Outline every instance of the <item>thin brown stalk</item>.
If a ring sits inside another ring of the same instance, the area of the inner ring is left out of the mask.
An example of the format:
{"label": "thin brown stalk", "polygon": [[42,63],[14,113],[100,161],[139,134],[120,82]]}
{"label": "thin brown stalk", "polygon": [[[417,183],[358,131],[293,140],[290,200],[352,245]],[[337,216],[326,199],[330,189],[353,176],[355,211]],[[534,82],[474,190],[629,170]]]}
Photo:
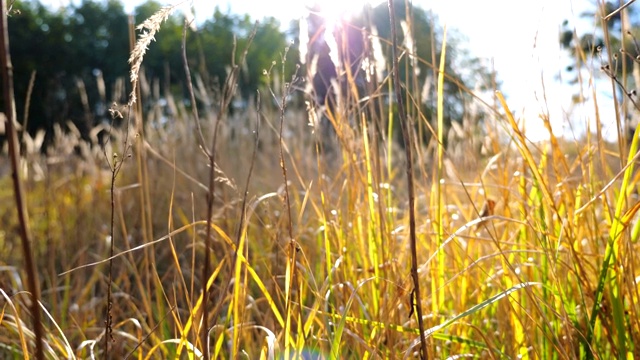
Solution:
{"label": "thin brown stalk", "polygon": [[[131,102],[127,107],[127,117],[128,121],[126,129],[127,134],[125,134],[123,151],[120,157],[114,152],[111,158],[107,152],[107,144],[103,144],[103,154],[111,172],[110,187],[110,207],[109,244],[109,261],[107,279],[107,294],[105,316],[105,323],[104,350],[105,358],[109,358],[109,342],[113,341],[112,330],[112,307],[113,309],[112,294],[113,264],[114,249],[115,213],[115,182],[121,168],[123,161],[126,156],[129,147],[128,142],[128,133],[130,124]],[[113,121],[118,118],[123,118],[123,116],[115,107],[110,110],[112,121],[108,132],[107,143],[111,141],[113,126]]]}
{"label": "thin brown stalk", "polygon": [[[153,219],[149,181],[147,155],[147,147],[144,146],[146,137],[143,120],[142,95],[141,87],[136,81],[132,94],[135,90],[135,95],[138,100],[132,104],[135,122],[135,139],[138,146],[135,152],[137,181],[140,185],[137,196],[141,205],[139,209],[141,222],[140,227],[143,242],[147,243],[153,240],[154,236],[153,231]],[[155,289],[162,288],[157,284],[153,285],[148,277],[144,284],[141,299],[144,309],[149,313],[153,313],[153,304],[152,295]],[[153,272],[155,268],[153,264],[156,264],[155,252],[150,248],[144,251],[142,266],[146,271]],[[129,25],[129,29],[130,37],[135,38],[135,32],[134,25],[135,19],[131,15]],[[130,52],[134,54],[136,46],[135,42],[130,42]],[[150,326],[154,326],[153,322],[156,317],[149,317],[148,321]],[[164,309],[163,304],[159,303],[161,313]]]}
{"label": "thin brown stalk", "polygon": [[[257,156],[257,152],[259,147],[259,139],[261,120],[262,115],[261,112],[261,101],[260,92],[258,91],[256,95],[256,127],[254,131],[254,147],[244,189],[242,196],[241,216],[236,235],[236,249],[240,249],[239,248],[241,236],[246,220],[246,209],[250,183]],[[236,258],[237,256],[237,250],[236,251]]]}
{"label": "thin brown stalk", "polygon": [[409,221],[411,256],[411,274],[414,288],[411,294],[412,313],[415,308],[420,335],[421,351],[421,359],[428,359],[427,344],[422,313],[420,288],[418,271],[417,248],[414,183],[413,174],[413,158],[410,132],[411,128],[404,107],[402,96],[401,86],[399,78],[399,72],[395,9],[393,0],[388,0],[389,11],[392,42],[393,66],[393,75],[394,88],[404,143],[405,155],[407,163],[406,169],[409,201]]}
{"label": "thin brown stalk", "polygon": [[7,1],[2,0],[0,4],[2,11],[0,18],[0,26],[2,33],[0,37],[0,60],[2,68],[2,76],[5,111],[5,118],[7,133],[13,185],[19,223],[19,231],[21,239],[29,290],[32,296],[31,311],[33,318],[33,326],[36,348],[35,358],[39,360],[44,359],[43,346],[43,331],[39,306],[39,289],[37,273],[35,269],[34,256],[32,252],[27,208],[25,200],[25,195],[19,172],[19,150],[14,115],[13,70],[10,53],[7,17]]}
{"label": "thin brown stalk", "polygon": [[[201,346],[203,347],[203,354],[205,359],[209,359],[210,355],[208,343],[209,335],[209,321],[207,313],[208,303],[208,297],[207,280],[210,274],[211,250],[212,243],[211,239],[212,235],[211,230],[212,226],[213,206],[215,198],[216,168],[216,145],[220,126],[225,116],[231,101],[235,93],[240,67],[235,62],[235,58],[233,58],[232,65],[232,70],[227,77],[223,89],[218,113],[216,117],[216,124],[214,128],[212,141],[209,151],[204,151],[207,155],[209,166],[209,181],[206,199],[207,203],[207,220],[205,243],[205,256],[202,274],[202,291],[203,295],[202,310]],[[241,57],[241,63],[245,62],[249,47],[250,47],[257,32],[257,22],[248,38],[246,47]],[[220,295],[220,299],[212,312],[215,320],[223,302],[224,292],[228,286],[223,289]],[[183,58],[185,69],[189,69],[184,56]],[[193,88],[189,87],[192,98],[193,96]],[[187,83],[191,82],[191,78],[187,78]],[[198,106],[194,101],[191,106]],[[233,53],[235,57],[235,44]],[[231,273],[229,281],[231,281]]]}
{"label": "thin brown stalk", "polygon": [[187,79],[186,83],[192,106],[191,105],[192,113],[196,126],[199,144],[201,148],[205,153],[207,157],[212,156],[205,145],[207,143],[205,142],[200,123],[199,113],[196,104],[195,94],[194,94],[192,81],[191,80],[191,74],[186,52],[186,39],[187,29],[190,24],[186,20],[183,28],[182,41],[182,57],[185,74],[186,79]]}
{"label": "thin brown stalk", "polygon": [[[207,278],[210,272],[210,261],[211,229],[213,204],[215,189],[215,145],[218,126],[216,125],[213,137],[213,142],[211,146],[212,152],[207,149],[206,142],[202,133],[197,105],[193,88],[190,69],[186,53],[186,33],[188,25],[185,21],[182,37],[182,54],[183,66],[185,73],[187,88],[191,101],[192,112],[197,129],[199,145],[209,162],[210,171],[209,176],[209,182],[206,188],[207,194],[206,198],[207,204],[207,213],[205,243],[205,256],[201,279],[202,285],[202,327],[196,330],[200,335],[203,356],[206,360],[210,358],[208,342],[208,334],[209,322],[207,313],[208,301]],[[216,123],[220,123],[221,119],[219,117]]]}
{"label": "thin brown stalk", "polygon": [[34,69],[31,74],[31,75],[26,95],[26,99],[25,103],[23,121],[23,128],[25,133],[27,132],[28,126],[29,113],[30,107],[31,97],[33,90],[34,85],[36,76],[36,72]]}
{"label": "thin brown stalk", "polygon": [[[108,358],[109,350],[109,340],[113,341],[112,332],[112,316],[111,311],[113,306],[112,297],[113,264],[114,250],[115,212],[115,202],[116,194],[115,183],[125,159],[129,156],[130,144],[128,140],[128,136],[126,136],[123,143],[123,150],[121,156],[114,152],[111,161],[106,152],[106,143],[104,149],[104,156],[110,168],[111,175],[110,186],[110,223],[109,232],[110,240],[108,273],[107,292],[107,304],[105,314],[105,358]],[[131,106],[128,106],[128,111],[127,115],[128,121],[125,131],[129,132],[131,115]],[[114,119],[123,115],[116,111],[112,111],[112,118]],[[109,130],[108,141],[111,137],[112,125]]]}
{"label": "thin brown stalk", "polygon": [[630,5],[636,1],[634,0],[630,0],[624,4],[609,14],[603,18],[603,20],[607,21],[611,19],[611,18],[615,16]]}
{"label": "thin brown stalk", "polygon": [[[293,229],[291,209],[289,193],[288,178],[284,155],[284,141],[283,137],[284,121],[287,104],[287,97],[289,94],[290,84],[288,85],[283,81],[285,84],[285,89],[279,101],[279,118],[280,122],[279,127],[279,149],[280,165],[282,172],[284,183],[284,187],[285,203],[288,216],[288,222],[287,226],[290,241],[293,242],[294,239],[293,234]],[[283,68],[285,60],[283,57]],[[283,70],[283,79],[284,77],[284,68]]]}
{"label": "thin brown stalk", "polygon": [[[279,105],[279,115],[280,119],[279,130],[279,140],[278,145],[279,149],[280,165],[282,172],[284,184],[284,197],[287,214],[287,226],[289,238],[289,254],[288,258],[290,271],[290,277],[289,286],[293,287],[296,281],[297,270],[296,263],[296,257],[298,246],[293,234],[293,228],[289,189],[288,180],[287,169],[284,156],[284,142],[283,135],[284,121],[287,104],[287,98],[292,88],[290,83],[288,84],[284,81],[285,77],[284,72],[284,65],[286,61],[286,51],[282,61],[282,78],[284,86],[284,90]],[[288,351],[289,347],[287,343],[287,339],[291,333],[291,325],[290,321],[292,300],[291,296],[292,294],[291,288],[286,288],[285,312],[286,316],[285,335],[285,357],[288,357]],[[301,293],[298,288],[298,295]]]}
{"label": "thin brown stalk", "polygon": [[[619,95],[615,90],[615,79],[611,77],[611,84],[614,109],[616,125],[618,144],[618,148],[620,156],[620,166],[624,166],[624,159],[626,159],[625,137],[623,136],[622,117],[620,106],[619,107],[620,102]],[[603,18],[601,28],[603,32],[603,37],[605,44],[605,49],[612,49],[607,22]],[[606,6],[605,1],[598,1],[599,11],[603,15],[605,12]],[[606,51],[607,60],[607,64],[613,64],[613,51]]]}

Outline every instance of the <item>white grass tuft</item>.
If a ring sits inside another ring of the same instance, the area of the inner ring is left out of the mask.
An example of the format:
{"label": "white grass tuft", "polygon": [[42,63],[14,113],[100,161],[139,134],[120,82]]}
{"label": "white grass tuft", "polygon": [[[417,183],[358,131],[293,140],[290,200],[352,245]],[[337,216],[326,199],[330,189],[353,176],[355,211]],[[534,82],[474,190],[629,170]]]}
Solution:
{"label": "white grass tuft", "polygon": [[139,75],[140,68],[142,64],[144,56],[151,42],[155,40],[155,34],[160,30],[161,24],[167,20],[176,9],[183,5],[187,1],[182,1],[174,5],[163,7],[141,24],[136,27],[136,30],[142,30],[128,61],[131,65],[130,78],[132,85],[132,90],[130,96],[129,107],[135,103],[136,99],[135,93]]}

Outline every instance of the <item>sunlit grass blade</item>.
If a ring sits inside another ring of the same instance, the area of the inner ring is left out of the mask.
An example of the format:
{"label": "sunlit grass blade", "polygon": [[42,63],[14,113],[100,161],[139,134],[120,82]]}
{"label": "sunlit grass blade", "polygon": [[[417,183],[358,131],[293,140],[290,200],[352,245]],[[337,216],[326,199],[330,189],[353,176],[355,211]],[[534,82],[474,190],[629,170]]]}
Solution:
{"label": "sunlit grass blade", "polygon": [[[448,327],[461,319],[471,315],[489,306],[519,290],[525,289],[532,286],[539,285],[544,285],[536,282],[527,282],[523,283],[517,284],[506,290],[505,290],[474,306],[438,325],[426,330],[426,336],[431,336],[435,333],[440,331]],[[413,340],[405,352],[409,352],[414,348],[419,345],[419,339]]]}
{"label": "sunlit grass blade", "polygon": [[[444,121],[444,89],[447,31],[446,25],[443,30],[443,34],[441,54],[439,64],[437,88],[437,121],[438,125],[437,132],[437,169],[432,183],[435,189],[435,196],[432,197],[432,207],[436,212],[435,217],[436,221],[434,222],[436,238],[436,247],[440,248],[444,239],[444,226],[445,222],[443,209],[444,207],[443,192],[441,180],[443,179],[444,154],[445,150],[444,137],[445,126]],[[436,313],[444,306],[445,298],[445,275],[446,261],[444,253],[440,252],[437,261],[437,271],[436,276],[432,284],[432,292],[435,301],[432,301],[432,311]]]}
{"label": "sunlit grass blade", "polygon": [[4,313],[2,319],[4,320],[0,325],[4,326],[8,326],[10,330],[14,331],[18,333],[18,337],[20,341],[20,345],[22,350],[22,354],[26,360],[30,359],[29,358],[29,351],[27,345],[27,339],[25,335],[25,330],[19,316],[19,313],[15,305],[11,299],[1,287],[0,289],[0,293],[12,310],[13,312],[15,321],[11,322],[7,322],[7,315]]}
{"label": "sunlit grass blade", "polygon": [[638,148],[638,129],[636,129],[627,161],[627,166],[617,194],[616,205],[609,232],[603,259],[597,288],[594,296],[595,300],[591,313],[589,332],[587,336],[587,344],[591,343],[593,332],[599,313],[599,305],[603,301],[605,289],[608,291],[614,322],[617,347],[621,355],[632,356],[627,350],[630,345],[627,335],[627,322],[625,314],[622,278],[621,265],[621,251],[624,247],[624,234],[628,227],[630,219],[634,216],[638,208],[636,203],[630,210],[624,210],[628,203],[628,190],[631,185],[631,181],[634,170],[633,162]]}

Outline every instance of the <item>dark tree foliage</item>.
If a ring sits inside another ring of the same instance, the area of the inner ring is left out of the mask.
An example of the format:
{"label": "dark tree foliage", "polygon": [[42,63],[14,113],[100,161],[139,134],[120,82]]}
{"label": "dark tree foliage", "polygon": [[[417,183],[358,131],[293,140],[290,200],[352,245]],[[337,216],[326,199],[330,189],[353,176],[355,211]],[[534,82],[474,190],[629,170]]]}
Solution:
{"label": "dark tree foliage", "polygon": [[[37,2],[15,1],[9,24],[10,37],[15,79],[16,105],[19,121],[23,122],[29,81],[32,72],[36,72],[29,112],[28,131],[33,133],[39,129],[47,130],[47,142],[51,140],[54,124],[65,124],[70,120],[86,138],[91,127],[102,121],[108,121],[107,110],[113,100],[123,104],[128,100],[126,94],[130,91],[129,78],[129,19],[121,2],[116,0],[100,1],[85,0],[79,5],[53,10]],[[188,60],[194,74],[200,74],[214,92],[222,86],[233,57],[238,61],[247,44],[247,38],[256,25],[248,16],[226,14],[216,9],[212,17],[194,31],[188,30],[187,43]],[[165,22],[144,57],[143,70],[146,79],[160,81],[163,93],[170,91],[177,98],[186,98],[181,46],[184,25],[182,16],[178,13]],[[279,23],[272,17],[257,24],[255,44],[249,49],[246,64],[238,64],[242,68],[238,94],[246,98],[252,96],[257,88],[265,85],[267,80],[262,71],[271,67],[272,61],[279,60],[287,45],[286,35],[281,32]],[[135,24],[139,24],[161,8],[160,2],[149,0],[136,8],[134,14]],[[127,89],[116,94],[114,87],[118,79],[126,84]],[[105,92],[99,91],[99,78],[104,80]],[[293,71],[294,59],[288,70]],[[84,93],[87,101],[83,101]]]}
{"label": "dark tree foliage", "polygon": [[122,4],[114,0],[102,3],[83,2],[80,6],[54,12],[38,3],[14,3],[14,12],[9,21],[9,31],[14,68],[16,101],[18,118],[23,120],[29,79],[32,72],[36,72],[29,114],[29,130],[44,128],[50,135],[54,123],[63,123],[70,120],[85,134],[93,124],[91,109],[87,112],[81,100],[78,86],[82,80],[87,91],[88,103],[96,106],[100,103],[96,83],[96,74],[101,70],[107,85],[107,91],[118,76],[126,75],[128,54],[127,33],[127,21]]}

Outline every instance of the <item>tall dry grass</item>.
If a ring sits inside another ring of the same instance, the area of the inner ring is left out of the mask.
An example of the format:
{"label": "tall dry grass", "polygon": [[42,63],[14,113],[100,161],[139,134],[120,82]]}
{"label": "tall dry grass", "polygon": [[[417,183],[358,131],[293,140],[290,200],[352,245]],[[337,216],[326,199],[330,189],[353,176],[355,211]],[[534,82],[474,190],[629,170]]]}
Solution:
{"label": "tall dry grass", "polygon": [[[141,136],[113,127],[107,144],[98,140],[107,129],[97,129],[94,144],[83,143],[73,129],[57,132],[56,146],[45,156],[35,151],[22,159],[37,262],[41,281],[45,354],[49,359],[103,357],[118,358],[197,358],[207,353],[212,358],[401,358],[418,356],[420,334],[412,302],[409,202],[404,148],[394,140],[395,112],[364,111],[363,106],[345,106],[330,117],[336,128],[333,152],[320,148],[322,131],[309,126],[309,113],[284,106],[293,81],[282,73],[280,60],[267,74],[272,84],[245,113],[224,116],[229,96],[204,87],[194,74],[194,99],[212,99],[197,115],[169,93],[162,94],[154,81],[139,89],[158,89],[138,96],[152,106],[142,114],[146,123]],[[637,223],[636,135],[629,149],[613,146],[588,134],[584,140],[574,141],[554,137],[548,117],[542,116],[551,140],[531,144],[500,95],[501,109],[484,108],[494,118],[482,124],[472,118],[464,119],[466,126],[437,134],[443,122],[425,118],[414,100],[405,102],[411,126],[435,127],[432,146],[412,139],[415,195],[415,242],[426,343],[426,358],[632,358],[638,354]],[[3,358],[27,358],[34,348],[29,301],[24,284],[24,264],[16,254],[18,244],[14,206],[0,206],[0,282],[2,311],[0,315],[0,352]],[[122,154],[126,138],[130,138],[132,157],[125,159],[117,177],[103,154]],[[0,178],[0,204],[9,204],[13,195],[6,177]],[[392,79],[387,76],[372,98],[382,97]],[[419,89],[408,88],[407,100],[420,99]],[[105,313],[112,317],[111,334],[105,327]],[[108,282],[108,262],[112,261],[111,278]],[[208,254],[210,271],[203,271]],[[116,221],[111,231],[110,212]]]}

